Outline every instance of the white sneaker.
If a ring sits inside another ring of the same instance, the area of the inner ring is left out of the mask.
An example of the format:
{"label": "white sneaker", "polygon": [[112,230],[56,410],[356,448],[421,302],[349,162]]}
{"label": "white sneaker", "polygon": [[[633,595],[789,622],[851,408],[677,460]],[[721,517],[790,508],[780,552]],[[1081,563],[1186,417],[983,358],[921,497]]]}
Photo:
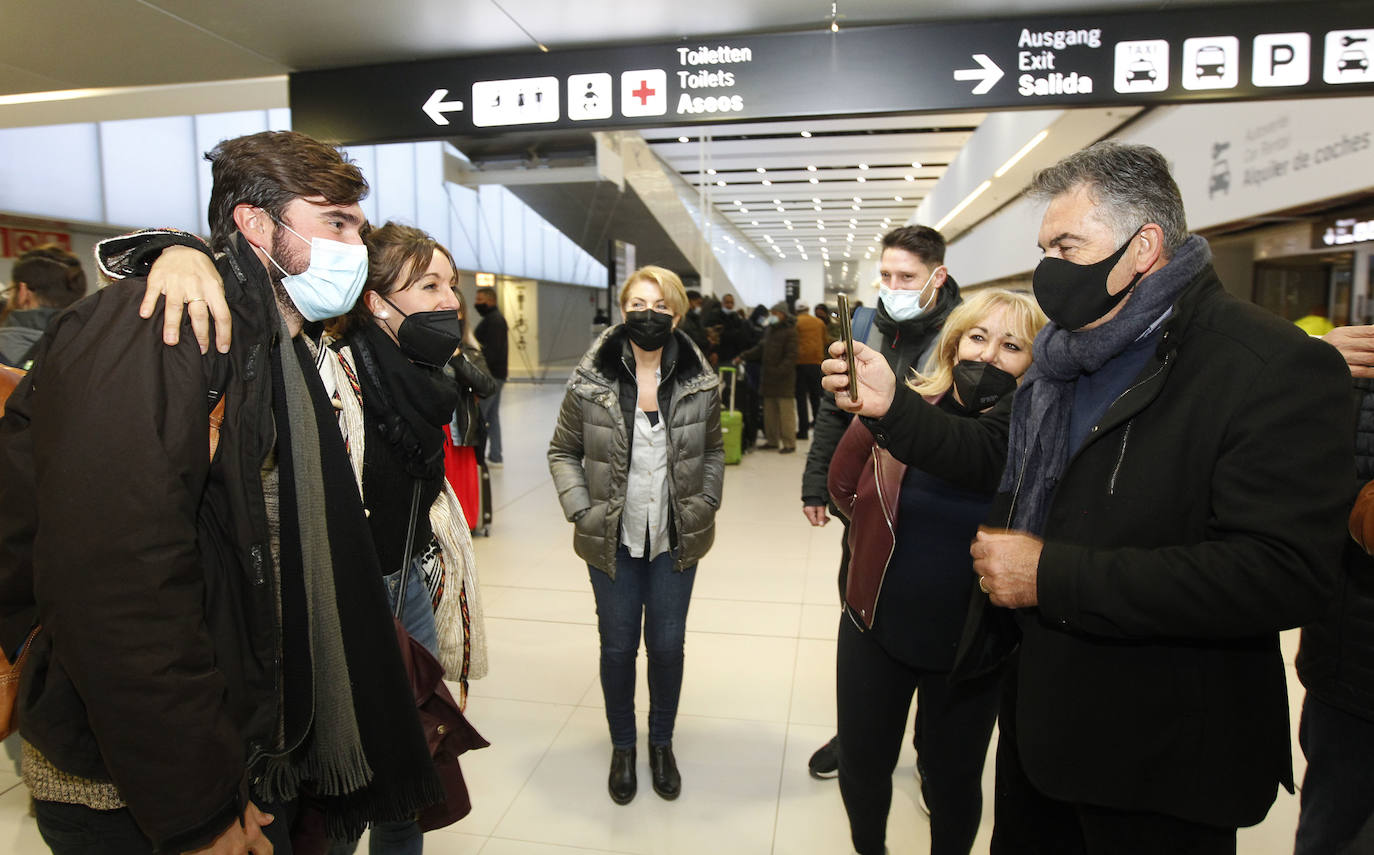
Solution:
{"label": "white sneaker", "polygon": [[492,461],[488,460],[486,465],[490,469],[499,469],[503,468],[503,463],[500,461]]}

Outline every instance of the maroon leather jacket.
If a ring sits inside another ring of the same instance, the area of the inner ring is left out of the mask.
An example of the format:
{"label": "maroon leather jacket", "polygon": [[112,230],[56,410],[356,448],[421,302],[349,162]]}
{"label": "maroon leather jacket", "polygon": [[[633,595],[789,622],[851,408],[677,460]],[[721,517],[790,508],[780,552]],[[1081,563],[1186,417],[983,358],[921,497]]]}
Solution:
{"label": "maroon leather jacket", "polygon": [[850,522],[847,534],[850,556],[844,599],[852,614],[864,622],[866,628],[872,629],[878,599],[887,567],[895,546],[895,532],[902,483],[907,467],[875,443],[873,436],[861,419],[852,420],[835,451],[828,470],[828,490],[835,505]]}

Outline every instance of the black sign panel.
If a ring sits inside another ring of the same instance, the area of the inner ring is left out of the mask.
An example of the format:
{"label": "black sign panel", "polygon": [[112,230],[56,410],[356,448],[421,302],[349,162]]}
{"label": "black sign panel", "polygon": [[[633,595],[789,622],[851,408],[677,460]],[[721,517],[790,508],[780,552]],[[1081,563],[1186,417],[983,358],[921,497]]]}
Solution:
{"label": "black sign panel", "polygon": [[439,138],[523,130],[585,130],[932,111],[1170,103],[1374,93],[1374,3],[1342,0],[1098,15],[1050,16],[1009,20],[845,28],[841,30],[716,38],[700,41],[590,50],[424,61],[291,74],[290,97],[294,128],[324,139],[355,143]]}

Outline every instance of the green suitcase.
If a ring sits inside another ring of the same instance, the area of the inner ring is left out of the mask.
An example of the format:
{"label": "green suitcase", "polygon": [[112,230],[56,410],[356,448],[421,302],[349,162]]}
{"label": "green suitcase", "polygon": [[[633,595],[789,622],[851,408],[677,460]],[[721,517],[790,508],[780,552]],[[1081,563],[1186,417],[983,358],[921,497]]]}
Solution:
{"label": "green suitcase", "polygon": [[736,408],[735,389],[737,370],[732,367],[722,367],[720,370],[724,384],[724,374],[729,371],[730,379],[729,408],[721,411],[722,437],[724,452],[724,462],[731,465],[740,463],[742,455],[743,413]]}

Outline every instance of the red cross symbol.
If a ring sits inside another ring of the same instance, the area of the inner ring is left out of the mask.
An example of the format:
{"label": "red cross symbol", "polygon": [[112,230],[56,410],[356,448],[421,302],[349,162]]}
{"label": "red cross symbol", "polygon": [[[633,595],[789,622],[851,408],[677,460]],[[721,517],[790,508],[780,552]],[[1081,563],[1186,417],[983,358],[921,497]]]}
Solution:
{"label": "red cross symbol", "polygon": [[632,96],[641,99],[641,106],[647,106],[647,98],[657,93],[656,90],[648,88],[647,80],[641,80],[640,88],[631,92]]}

